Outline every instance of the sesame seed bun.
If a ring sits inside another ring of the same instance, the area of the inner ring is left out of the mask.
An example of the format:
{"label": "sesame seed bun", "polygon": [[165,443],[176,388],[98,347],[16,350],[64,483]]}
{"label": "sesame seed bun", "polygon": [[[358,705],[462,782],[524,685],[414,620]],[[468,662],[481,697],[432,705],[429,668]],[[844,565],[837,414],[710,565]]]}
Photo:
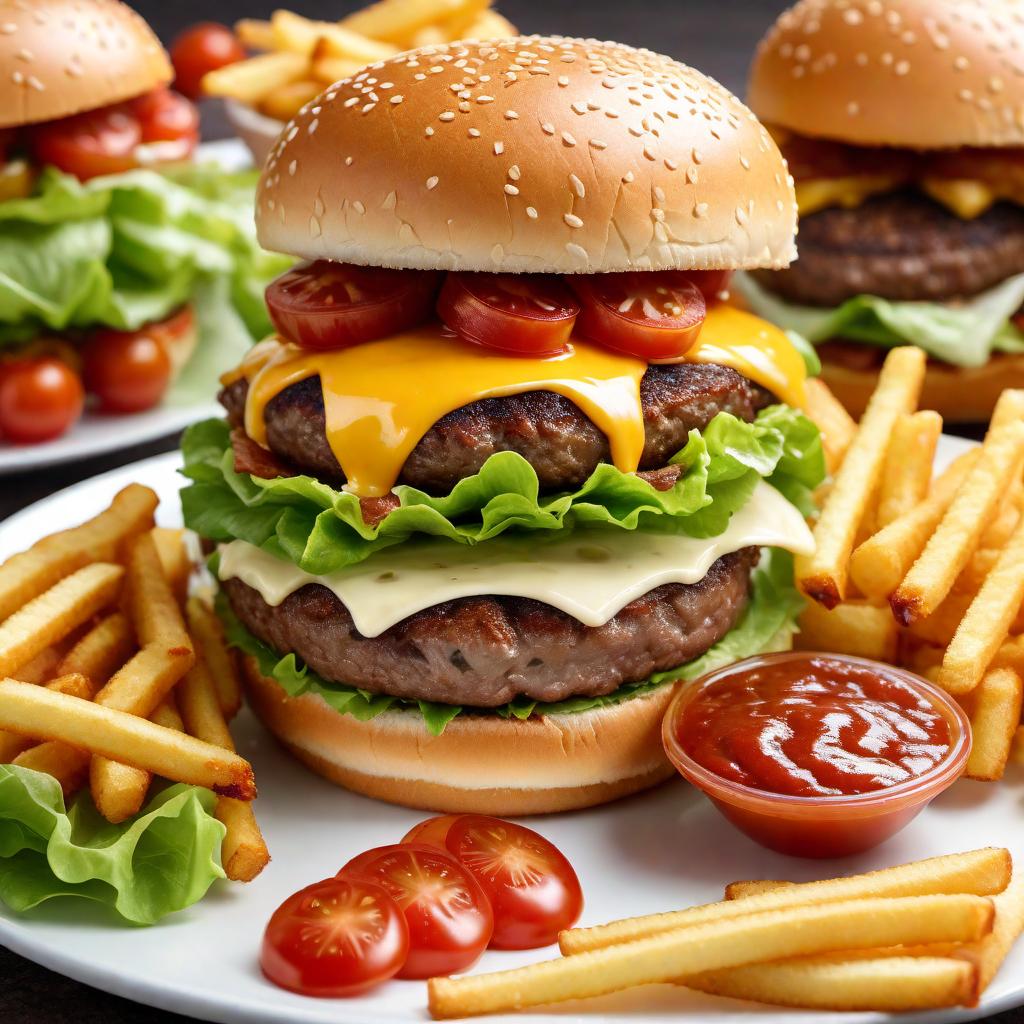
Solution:
{"label": "sesame seed bun", "polygon": [[806,135],[865,145],[887,145],[925,149],[967,146],[1021,146],[1024,139],[1024,8],[1007,0],[803,0],[781,16],[758,47],[747,92],[749,105],[766,123]]}
{"label": "sesame seed bun", "polygon": [[173,74],[167,55],[147,23],[126,5],[115,0],[0,0],[0,128],[50,121],[136,97],[172,80]]}
{"label": "sesame seed bun", "polygon": [[305,107],[282,133],[264,168],[255,217],[263,247],[299,256],[401,268],[523,272],[584,273],[641,269],[782,268],[793,258],[796,209],[791,180],[777,147],[750,111],[715,81],[666,57],[613,43],[557,38],[527,37],[498,41],[465,41],[425,48],[382,61],[335,85]]}

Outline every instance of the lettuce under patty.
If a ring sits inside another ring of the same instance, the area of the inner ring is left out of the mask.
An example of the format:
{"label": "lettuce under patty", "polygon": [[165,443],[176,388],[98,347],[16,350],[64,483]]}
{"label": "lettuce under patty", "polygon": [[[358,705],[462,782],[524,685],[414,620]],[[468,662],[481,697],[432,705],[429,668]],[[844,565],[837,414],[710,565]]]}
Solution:
{"label": "lettuce under patty", "polygon": [[365,524],[357,498],[306,475],[265,480],[235,472],[228,425],[222,420],[208,420],[191,427],[184,436],[185,475],[192,481],[181,493],[186,526],[215,543],[244,540],[317,576],[333,573],[417,534],[441,537],[466,545],[483,543],[507,530],[550,531],[583,525],[679,532],[698,537],[716,536],[725,530],[732,514],[749,500],[759,479],[766,479],[802,511],[811,511],[811,494],[826,474],[818,428],[799,411],[778,404],[761,411],[752,424],[720,412],[703,431],[691,431],[687,444],[670,462],[683,468],[678,481],[671,489],[661,492],[639,477],[602,463],[578,491],[541,497],[537,475],[526,459],[512,451],[492,455],[478,473],[460,481],[447,496],[433,497],[404,484],[394,488],[401,504],[376,526]]}
{"label": "lettuce under patty", "polygon": [[262,674],[277,681],[289,696],[318,695],[333,709],[365,722],[390,709],[421,715],[429,733],[440,736],[449,722],[462,713],[488,714],[525,719],[533,715],[556,715],[577,713],[642,696],[676,681],[694,679],[718,667],[769,650],[788,649],[804,602],[793,582],[792,556],[786,551],[768,549],[752,576],[752,596],[737,625],[703,655],[684,665],[654,675],[641,682],[626,684],[607,696],[577,697],[553,703],[544,703],[522,697],[495,709],[480,709],[422,701],[411,702],[322,679],[291,652],[283,657],[248,631],[235,616],[224,594],[218,595],[216,606],[230,645],[255,659]]}
{"label": "lettuce under patty", "polygon": [[1010,319],[1024,305],[1024,274],[1015,276],[969,300],[946,303],[890,301],[876,296],[862,295],[850,299],[837,308],[819,308],[794,304],[770,292],[747,274],[737,274],[732,285],[755,314],[816,344],[835,339],[846,339],[886,348],[915,344],[937,360],[960,367],[978,367],[987,363],[994,353],[1024,353],[1024,334]]}

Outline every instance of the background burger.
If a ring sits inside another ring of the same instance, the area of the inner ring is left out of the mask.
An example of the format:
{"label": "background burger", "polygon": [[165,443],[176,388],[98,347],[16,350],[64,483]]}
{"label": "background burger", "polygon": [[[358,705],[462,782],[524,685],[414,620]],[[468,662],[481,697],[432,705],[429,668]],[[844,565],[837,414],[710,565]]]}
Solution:
{"label": "background burger", "polygon": [[[208,331],[210,349],[195,361],[192,385],[200,397],[212,374],[229,364],[268,326],[259,297],[263,284],[285,264],[261,254],[249,225],[253,180],[212,167],[196,168],[188,164],[198,142],[198,116],[191,102],[167,88],[173,72],[159,41],[141,18],[118,0],[34,0],[4,4],[0,13],[0,245],[0,441],[40,442],[60,435],[79,418],[87,390],[104,412],[139,412],[160,402],[172,378],[190,359],[199,334]],[[199,400],[189,391],[181,400]]]}
{"label": "background burger", "polygon": [[862,411],[887,347],[910,343],[923,347],[932,357],[921,402],[953,421],[987,420],[1000,390],[1024,385],[1024,335],[1020,311],[1024,298],[1024,85],[1017,54],[1024,42],[1024,15],[1013,3],[942,0],[805,0],[783,14],[759,46],[750,76],[749,104],[775,135],[795,177],[800,216],[800,260],[782,273],[759,272],[739,285],[751,309],[778,324],[798,331],[819,346],[824,379],[853,412]]}
{"label": "background burger", "polygon": [[421,807],[513,814],[552,811],[599,803],[667,778],[658,730],[673,681],[750,654],[789,645],[799,604],[787,554],[811,543],[799,508],[824,474],[819,432],[796,408],[804,400],[805,363],[782,331],[717,300],[732,268],[784,267],[793,255],[794,199],[778,149],[751,113],[719,85],[666,57],[611,43],[531,37],[428,47],[374,65],[313,100],[283,132],[263,172],[255,215],[264,245],[308,260],[266,290],[277,333],[223,380],[228,420],[200,423],[186,435],[185,522],[217,545],[220,605],[232,642],[246,654],[250,701],[257,713],[300,759],[336,782],[378,798]]}

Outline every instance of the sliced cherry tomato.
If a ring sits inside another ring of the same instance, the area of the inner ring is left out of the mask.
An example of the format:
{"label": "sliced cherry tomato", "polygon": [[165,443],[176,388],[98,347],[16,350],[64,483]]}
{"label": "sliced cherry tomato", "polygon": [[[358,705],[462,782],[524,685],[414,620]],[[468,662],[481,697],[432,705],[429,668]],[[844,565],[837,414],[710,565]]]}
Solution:
{"label": "sliced cherry tomato", "polygon": [[64,434],[80,417],[84,402],[84,392],[81,380],[71,368],[56,357],[15,360],[0,369],[0,436],[14,443],[29,444],[46,442]]}
{"label": "sliced cherry tomato", "polygon": [[264,934],[260,962],[264,974],[278,986],[309,996],[338,997],[359,995],[393,976],[401,969],[407,954],[409,937],[405,919],[395,902],[381,886],[361,879],[331,878],[314,884],[290,896],[273,914]]}
{"label": "sliced cherry tomato", "polygon": [[42,124],[30,131],[31,142],[36,158],[40,163],[52,165],[83,180],[102,175],[124,172],[137,166],[136,149],[142,141],[141,127],[129,104],[118,105],[92,110],[63,119]]}
{"label": "sliced cherry tomato", "polygon": [[431,818],[421,822],[410,830],[402,839],[402,843],[417,843],[435,846],[446,849],[446,838],[452,824],[458,819],[461,815],[445,815]]}
{"label": "sliced cherry tomato", "polygon": [[696,341],[706,314],[706,300],[697,285],[687,280],[669,280],[657,273],[632,272],[624,273],[571,276],[569,280],[583,306],[578,321],[578,332],[598,343],[645,360],[667,360],[683,356]]}
{"label": "sliced cherry tomato", "polygon": [[549,275],[471,273],[448,273],[437,304],[438,315],[447,326],[468,341],[507,352],[535,356],[555,355],[565,350],[580,308],[573,294],[557,277]]}
{"label": "sliced cherry tomato", "polygon": [[158,88],[132,101],[132,111],[139,120],[142,142],[149,150],[153,161],[165,162],[185,159],[192,153],[199,141],[199,116],[196,107],[185,97],[166,88]]}
{"label": "sliced cherry tomato", "polygon": [[99,398],[99,407],[102,411],[116,413],[137,413],[155,407],[164,396],[171,379],[172,363],[167,348],[160,342],[157,332],[144,328],[136,332],[99,331],[89,340],[83,349],[85,388]]}
{"label": "sliced cherry tomato", "polygon": [[225,25],[212,22],[203,22],[190,27],[176,37],[170,49],[170,55],[175,71],[175,87],[189,99],[196,100],[202,97],[201,79],[209,72],[245,59],[247,55],[246,49],[236,35]]}
{"label": "sliced cherry tomato", "polygon": [[446,851],[423,844],[403,844],[377,848],[355,857],[339,873],[339,877],[366,879],[381,885],[395,901],[403,912],[409,931],[409,951],[405,964],[396,976],[409,979],[423,979],[467,970],[478,960],[489,943],[493,929],[493,913],[487,898],[473,876]]}
{"label": "sliced cherry tomato", "polygon": [[440,278],[436,272],[386,269],[323,261],[292,268],[272,282],[265,291],[270,319],[285,338],[305,348],[319,350],[343,348],[393,334],[421,323],[430,317]]}
{"label": "sliced cherry tomato", "polygon": [[656,276],[674,283],[689,281],[698,287],[708,305],[721,301],[727,296],[732,270],[707,270],[705,271],[669,271],[657,272]]}
{"label": "sliced cherry tomato", "polygon": [[451,825],[446,840],[448,851],[472,873],[491,902],[494,914],[494,931],[490,947],[505,949],[527,949],[545,946],[554,942],[559,932],[573,925],[582,911],[583,897],[576,873],[562,853],[541,835],[525,827],[496,818],[479,815],[462,815]]}

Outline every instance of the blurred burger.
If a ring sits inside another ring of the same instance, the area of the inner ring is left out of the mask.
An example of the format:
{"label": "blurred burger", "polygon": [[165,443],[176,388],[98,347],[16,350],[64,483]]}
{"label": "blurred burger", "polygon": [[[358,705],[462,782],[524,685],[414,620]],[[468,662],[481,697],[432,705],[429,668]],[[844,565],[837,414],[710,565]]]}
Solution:
{"label": "blurred burger", "polygon": [[314,99],[282,133],[263,172],[256,213],[261,242],[306,261],[269,286],[266,299],[278,333],[223,379],[228,420],[200,423],[186,435],[185,521],[218,545],[219,607],[233,643],[245,652],[250,700],[258,715],[301,760],[334,781],[377,798],[420,807],[512,814],[554,811],[607,801],[669,777],[658,734],[671,685],[721,663],[790,644],[797,609],[789,554],[812,544],[800,510],[824,472],[818,431],[802,414],[806,365],[784,332],[719,301],[732,269],[783,268],[793,255],[794,199],[779,151],[752,114],[718,84],[665,57],[612,43],[531,37],[434,46],[377,63]]}
{"label": "blurred burger", "polygon": [[800,215],[800,260],[782,273],[758,272],[740,285],[749,307],[774,322],[803,334],[819,346],[824,379],[854,413],[862,411],[887,348],[912,342],[932,357],[921,403],[956,421],[987,420],[1002,388],[1024,386],[1024,149],[1024,83],[1019,55],[1024,43],[1024,14],[1016,4],[989,0],[805,0],[783,14],[759,46],[751,72],[748,102],[777,139],[794,175]]}

